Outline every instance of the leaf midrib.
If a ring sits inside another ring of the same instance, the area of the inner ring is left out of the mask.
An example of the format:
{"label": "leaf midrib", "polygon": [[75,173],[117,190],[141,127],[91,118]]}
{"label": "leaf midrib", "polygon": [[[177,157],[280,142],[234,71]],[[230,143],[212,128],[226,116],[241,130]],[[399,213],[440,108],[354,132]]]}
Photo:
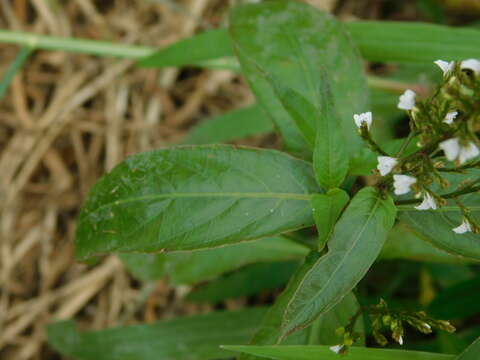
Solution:
{"label": "leaf midrib", "polygon": [[177,192],[175,193],[167,193],[146,195],[137,197],[120,200],[104,204],[87,213],[87,217],[94,213],[106,208],[142,201],[168,199],[195,198],[233,198],[256,199],[284,199],[289,200],[310,201],[313,195],[314,194],[286,193],[275,193],[271,192],[267,193],[251,192],[187,192],[183,193]]}
{"label": "leaf midrib", "polygon": [[[367,217],[365,222],[357,236],[350,247],[345,251],[345,255],[337,265],[331,275],[322,287],[311,297],[315,300],[322,291],[329,285],[332,279],[342,266],[345,260],[356,246],[356,245],[374,216],[377,209],[381,205],[381,200],[377,195],[376,201]],[[305,280],[308,276],[319,263],[326,260],[326,258],[329,254],[328,252],[324,257],[320,257],[317,262],[317,263],[313,265],[311,269],[307,272],[299,286],[295,292],[295,294],[290,301],[286,308],[287,309],[292,302],[299,290],[302,286]],[[296,316],[302,316],[307,310],[305,306]],[[298,325],[294,328],[297,328],[302,325]]]}

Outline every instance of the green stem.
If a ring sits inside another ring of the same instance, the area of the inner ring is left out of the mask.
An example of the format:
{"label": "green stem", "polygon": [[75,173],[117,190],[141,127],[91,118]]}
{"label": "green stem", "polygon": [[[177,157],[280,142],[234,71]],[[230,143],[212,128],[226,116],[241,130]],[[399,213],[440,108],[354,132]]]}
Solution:
{"label": "green stem", "polygon": [[410,131],[408,136],[406,140],[404,141],[396,155],[396,158],[400,158],[401,157],[408,146],[413,138],[419,134],[416,132]]}
{"label": "green stem", "polygon": [[365,142],[367,143],[371,150],[381,155],[386,156],[390,156],[386,152],[382,150],[378,144],[372,139],[370,131],[369,131],[367,126],[364,122],[361,127],[360,131],[360,135]]}
{"label": "green stem", "polygon": [[[449,199],[475,192],[480,191],[480,185],[478,186],[464,188],[460,190],[445,194],[440,196],[445,199]],[[421,199],[409,199],[407,200],[399,200],[394,203],[397,205],[401,205],[414,204],[419,202],[423,200]]]}
{"label": "green stem", "polygon": [[108,56],[129,59],[139,59],[149,55],[156,49],[144,46],[120,44],[102,41],[65,37],[58,37],[34,34],[26,32],[21,32],[4,30],[0,30],[0,42],[15,44],[32,48],[37,49],[53,50],[102,56]]}
{"label": "green stem", "polygon": [[456,168],[440,168],[436,169],[437,171],[446,172],[461,172],[464,170],[470,169],[471,168],[475,168],[480,166],[480,161],[478,161],[473,163],[464,165]]}
{"label": "green stem", "polygon": [[408,89],[413,89],[416,93],[423,94],[428,94],[430,91],[430,87],[416,84],[412,83],[407,83],[375,76],[368,76],[367,81],[369,86],[380,89],[395,93],[401,94]]}

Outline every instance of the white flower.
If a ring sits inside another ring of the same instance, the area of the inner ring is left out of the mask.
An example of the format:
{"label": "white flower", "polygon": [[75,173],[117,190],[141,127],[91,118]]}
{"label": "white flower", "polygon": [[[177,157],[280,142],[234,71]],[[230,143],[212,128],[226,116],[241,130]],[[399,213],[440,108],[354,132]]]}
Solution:
{"label": "white flower", "polygon": [[443,75],[445,76],[453,69],[454,65],[454,61],[449,62],[441,60],[437,60],[433,62],[443,71]]}
{"label": "white flower", "polygon": [[362,124],[365,123],[366,123],[368,131],[370,128],[372,121],[372,112],[366,112],[364,113],[358,114],[354,114],[353,116],[355,123],[358,128],[361,128]]}
{"label": "white flower", "polygon": [[398,343],[401,345],[403,345],[403,338],[401,335],[398,340]]}
{"label": "white flower", "polygon": [[457,117],[458,113],[457,111],[452,111],[447,113],[444,120],[442,121],[445,123],[451,125],[456,117]]}
{"label": "white flower", "polygon": [[462,146],[460,150],[459,158],[460,164],[462,164],[476,157],[480,154],[480,152],[478,148],[473,142],[469,142],[467,146]]}
{"label": "white flower", "polygon": [[400,109],[405,110],[411,110],[415,105],[415,100],[416,94],[413,90],[408,89],[400,96],[398,105],[396,106]]}
{"label": "white flower", "polygon": [[474,59],[468,59],[461,62],[461,69],[468,69],[473,71],[476,75],[480,74],[480,60]]}
{"label": "white flower", "polygon": [[443,150],[448,161],[453,161],[459,159],[460,165],[476,157],[480,154],[480,151],[477,146],[473,142],[469,142],[467,146],[461,146],[458,138],[454,138],[443,141],[439,144],[439,148]]}
{"label": "white flower", "polygon": [[472,231],[471,226],[467,219],[464,219],[460,226],[457,227],[452,229],[455,233],[460,234],[461,234]]}
{"label": "white flower", "polygon": [[397,165],[398,161],[396,158],[385,156],[379,156],[378,158],[377,156],[378,163],[377,168],[382,176],[384,176],[391,172],[393,168]]}
{"label": "white flower", "polygon": [[439,148],[444,151],[446,157],[449,161],[453,161],[459,156],[460,152],[460,146],[459,139],[457,138],[452,138],[442,142],[439,144]]}
{"label": "white flower", "polygon": [[333,347],[332,345],[329,349],[334,352],[334,353],[339,354],[341,350],[342,350],[344,346],[342,345],[334,345]]}
{"label": "white flower", "polygon": [[424,198],[421,204],[415,207],[415,209],[420,210],[427,210],[431,209],[435,210],[437,209],[437,205],[435,199],[427,192],[425,192]]}
{"label": "white flower", "polygon": [[406,175],[395,175],[393,176],[394,180],[394,193],[397,195],[401,195],[406,194],[411,191],[411,186],[417,182],[417,179],[414,177]]}

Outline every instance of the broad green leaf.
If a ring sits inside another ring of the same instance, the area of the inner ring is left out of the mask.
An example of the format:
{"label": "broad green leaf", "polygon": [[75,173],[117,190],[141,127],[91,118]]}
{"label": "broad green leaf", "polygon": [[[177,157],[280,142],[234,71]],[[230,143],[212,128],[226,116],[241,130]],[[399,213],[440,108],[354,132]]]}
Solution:
{"label": "broad green leaf", "polygon": [[138,279],[145,281],[151,281],[163,278],[166,272],[165,268],[167,257],[165,253],[156,254],[134,253],[124,253],[119,255],[119,257],[123,262],[131,274]]}
{"label": "broad green leaf", "polygon": [[478,359],[480,352],[480,337],[479,337],[463,352],[457,357],[455,357],[455,360],[478,360]]}
{"label": "broad green leaf", "polygon": [[286,284],[299,264],[296,262],[274,262],[270,263],[260,263],[248,266],[233,273],[220,278],[198,288],[194,290],[187,296],[187,300],[195,302],[201,302],[218,303],[230,298],[236,298],[256,294],[262,291],[275,289]]}
{"label": "broad green leaf", "polygon": [[[447,205],[434,211],[418,211],[412,206],[400,206],[400,219],[414,229],[422,238],[427,240],[437,247],[453,254],[477,260],[480,260],[480,235],[472,233],[457,234],[451,230],[460,225],[462,221],[462,215],[454,201],[449,201]],[[476,193],[467,195],[461,197],[462,203],[472,210],[470,214],[478,221],[480,218],[480,198]]]}
{"label": "broad green leaf", "polygon": [[150,252],[199,249],[235,243],[274,235],[309,226],[313,223],[310,204],[311,193],[320,191],[316,185],[310,164],[277,151],[242,148],[223,145],[217,146],[180,147],[143,153],[130,157],[96,183],[81,213],[77,229],[76,250],[78,259],[86,259],[92,256],[109,252]]}
{"label": "broad green leaf", "polygon": [[222,274],[256,262],[273,261],[282,261],[302,258],[308,253],[308,249],[304,246],[282,237],[274,237],[208,249],[155,254],[131,253],[121,254],[120,256],[132,273],[139,278],[145,280],[160,279],[167,274],[172,284],[193,284],[215,278]]}
{"label": "broad green leaf", "polygon": [[[463,217],[455,201],[449,200],[447,205],[436,210],[422,211],[418,211],[412,206],[403,205],[399,206],[400,214],[400,219],[407,224],[424,239],[430,242],[435,246],[453,254],[477,260],[480,260],[480,235],[469,232],[464,234],[457,234],[451,230],[460,225]],[[442,175],[450,184],[449,189],[441,189],[437,186],[432,189],[440,194],[453,192],[466,185],[480,178],[480,169],[470,169],[465,174],[443,173]],[[470,211],[470,215],[478,222],[480,221],[480,198],[477,193],[472,193],[458,197],[459,199]]]}
{"label": "broad green leaf", "polygon": [[222,143],[240,139],[250,136],[269,133],[273,131],[273,124],[263,111],[260,106],[256,105],[251,106],[235,110],[216,116],[201,123],[192,128],[183,143],[188,144],[207,144]]}
{"label": "broad green leaf", "polygon": [[[297,271],[292,276],[286,288],[276,300],[274,304],[269,310],[251,341],[250,344],[259,345],[269,345],[281,343],[286,344],[295,344],[299,345],[308,344],[316,344],[321,343],[328,344],[335,339],[335,330],[339,327],[345,325],[342,320],[347,319],[355,314],[358,308],[357,302],[353,293],[346,294],[343,300],[342,300],[328,312],[315,321],[310,328],[305,329],[283,339],[281,337],[281,323],[283,314],[290,299],[300,284],[305,275],[317,261],[320,255],[317,251],[312,251],[305,259],[304,263],[298,267]],[[363,332],[363,325],[359,317],[359,321],[355,327],[359,332]],[[239,358],[245,360],[253,360],[255,357],[244,355]],[[360,344],[364,340],[360,340]]]}
{"label": "broad green leaf", "polygon": [[331,189],[325,194],[314,194],[311,201],[313,215],[318,233],[318,248],[320,252],[325,246],[328,239],[332,233],[337,220],[350,199],[349,195],[344,191],[340,189]]}
{"label": "broad green leaf", "polygon": [[224,29],[217,29],[198,34],[194,36],[176,42],[171,45],[157,51],[148,56],[141,59],[137,64],[143,67],[174,67],[178,66],[191,65],[228,56],[233,56],[231,48],[231,43]]}
{"label": "broad green leaf", "polygon": [[[402,63],[406,62],[419,63],[430,63],[437,59],[462,60],[468,58],[480,58],[480,49],[479,30],[472,28],[444,26],[418,22],[361,21],[352,21],[344,24],[366,60],[373,61]],[[151,53],[139,60],[139,65],[157,67],[191,65],[217,61],[234,56],[230,39],[226,29],[216,29],[201,33],[179,41],[163,49],[157,50],[142,49],[141,54]]]}
{"label": "broad green leaf", "polygon": [[454,285],[439,292],[429,306],[429,314],[437,318],[448,319],[460,319],[480,313],[480,277],[477,277]]}
{"label": "broad green leaf", "polygon": [[354,21],[346,25],[364,58],[370,61],[393,62],[426,62],[430,63],[438,59],[451,60],[462,60],[468,58],[480,57],[480,30],[450,27],[425,23],[373,21]]}
{"label": "broad green leaf", "polygon": [[316,104],[318,85],[322,80],[321,72],[326,71],[332,81],[332,89],[334,108],[338,111],[350,155],[356,152],[362,145],[352,118],[353,114],[368,110],[368,91],[362,70],[362,64],[357,50],[341,24],[332,16],[301,2],[280,0],[242,6],[232,10],[230,33],[232,37],[234,50],[239,58],[244,73],[257,99],[276,124],[281,133],[288,148],[295,152],[310,154],[310,148],[292,118],[276,96],[264,73],[268,74],[303,96],[309,103]]}
{"label": "broad green leaf", "polygon": [[345,140],[342,130],[342,118],[337,115],[329,83],[329,78],[323,72],[318,91],[319,114],[316,118],[316,135],[313,159],[314,169],[317,181],[323,188],[328,189],[339,187],[344,181],[349,169],[349,157],[347,151],[348,146]]}
{"label": "broad green leaf", "polygon": [[462,256],[451,254],[436,247],[428,242],[423,240],[408,227],[404,224],[399,224],[392,229],[389,234],[386,242],[379,256],[381,260],[401,259],[433,263],[463,264],[474,263],[478,263],[474,259],[462,257]]}
{"label": "broad green leaf", "polygon": [[[273,306],[268,311],[255,334],[251,339],[250,344],[255,345],[270,345],[282,342],[288,344],[308,344],[309,336],[308,331],[303,331],[293,334],[282,341],[281,336],[281,326],[282,318],[288,303],[304,277],[316,262],[320,255],[317,251],[312,251],[294,273],[284,291],[277,297]],[[253,358],[245,355],[239,359],[243,360],[252,360]]]}
{"label": "broad green leaf", "polygon": [[[335,332],[338,328],[343,327],[349,323],[351,319],[357,312],[360,306],[353,292],[350,292],[336,305],[328,312],[315,321],[308,330],[309,332],[309,345],[335,345],[343,342],[343,335],[339,335]],[[365,346],[365,331],[363,321],[363,317],[362,315],[357,318],[354,329],[360,336],[360,339],[354,344],[357,346]]]}
{"label": "broad green leaf", "polygon": [[395,220],[396,210],[393,201],[389,196],[383,199],[376,189],[367,187],[356,194],[336,225],[333,233],[328,243],[328,253],[320,257],[306,274],[290,300],[285,311],[282,325],[283,335],[287,335],[308,325],[319,316],[327,312],[345,296],[364,276],[377,257]]}
{"label": "broad green leaf", "polygon": [[203,315],[187,317],[145,325],[139,325],[113,328],[105,330],[80,333],[76,330],[75,325],[72,321],[65,321],[52,324],[48,327],[48,341],[53,348],[64,355],[80,360],[205,360],[229,358],[230,354],[220,348],[220,345],[231,343],[236,344],[246,343],[258,324],[260,318],[266,311],[262,308],[251,308],[251,309],[232,312],[219,312]]}
{"label": "broad green leaf", "polygon": [[167,259],[166,268],[171,280],[174,284],[192,284],[207,280],[213,279],[223,273],[234,270],[246,265],[258,262],[273,261],[283,261],[303,258],[308,252],[307,248],[299,244],[281,237],[263,239],[215,248],[185,252],[175,252],[166,254]]}
{"label": "broad green leaf", "polygon": [[[455,355],[450,355],[402,350],[392,350],[355,347],[351,348],[348,355],[344,356],[340,356],[331,351],[328,346],[223,346],[224,349],[245,353],[268,359],[281,360],[338,360],[344,358],[350,360],[451,360],[455,359]],[[466,358],[461,360],[468,360]]]}
{"label": "broad green leaf", "polygon": [[265,76],[274,91],[275,94],[280,102],[296,125],[298,129],[309,146],[313,149],[315,142],[315,138],[317,119],[319,116],[319,110],[303,96],[293,89],[285,85],[273,76],[269,76],[266,72]]}

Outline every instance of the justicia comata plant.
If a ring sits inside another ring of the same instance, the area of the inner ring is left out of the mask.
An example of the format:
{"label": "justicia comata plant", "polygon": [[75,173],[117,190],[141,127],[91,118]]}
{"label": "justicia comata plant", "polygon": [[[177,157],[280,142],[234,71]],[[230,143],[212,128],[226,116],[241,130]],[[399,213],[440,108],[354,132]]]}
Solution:
{"label": "justicia comata plant", "polygon": [[[461,183],[454,191],[443,193],[453,185],[444,175],[453,173],[466,174],[471,169],[477,169],[480,163],[474,160],[480,155],[478,133],[480,122],[480,83],[478,79],[480,72],[480,60],[470,59],[458,63],[440,60],[434,61],[443,72],[444,81],[429,98],[422,101],[417,100],[415,92],[409,89],[400,96],[397,108],[408,111],[410,133],[396,154],[387,154],[375,143],[370,134],[370,128],[372,124],[372,113],[354,114],[354,120],[362,136],[374,151],[379,153],[377,170],[383,178],[378,185],[381,190],[388,191],[393,187],[394,195],[405,195],[413,190],[416,194],[416,199],[398,200],[396,204],[408,204],[418,202],[423,199],[415,209],[420,210],[434,210],[446,205],[448,199],[453,199],[463,215],[462,224],[452,229],[455,233],[478,232],[480,228],[474,218],[470,216],[468,206],[463,205],[459,196],[478,192],[480,178]],[[405,153],[411,141],[416,141],[417,150],[412,153]],[[432,189],[436,184],[438,191]]]}
{"label": "justicia comata plant", "polygon": [[[388,328],[397,344],[406,343],[405,323],[426,334],[435,328],[450,331],[455,329],[448,321],[435,319],[423,311],[393,310],[381,299],[378,305],[359,305],[353,290],[378,258],[388,237],[399,230],[406,238],[411,233],[439,248],[450,259],[480,261],[479,208],[480,173],[478,168],[480,117],[480,61],[473,59],[451,59],[434,61],[443,73],[443,82],[424,100],[408,89],[399,98],[398,107],[408,115],[409,134],[406,138],[392,144],[377,142],[373,134],[377,126],[375,113],[371,111],[368,87],[357,43],[367,59],[376,60],[368,51],[379,33],[367,23],[345,26],[330,15],[297,1],[277,0],[242,6],[234,9],[230,17],[228,40],[262,112],[271,119],[283,140],[285,152],[223,145],[183,146],[157,150],[132,156],[98,181],[91,193],[79,218],[76,243],[76,256],[82,261],[107,253],[116,253],[134,269],[149,265],[161,267],[162,275],[168,274],[173,282],[193,284],[252,263],[302,259],[290,274],[287,286],[267,310],[260,310],[263,319],[258,323],[259,313],[235,317],[235,327],[248,330],[250,347],[230,347],[244,353],[239,359],[251,359],[262,354],[281,359],[303,350],[309,359],[307,345],[320,345],[318,354],[329,356],[349,351],[363,360],[378,353],[379,359],[389,359],[388,353],[362,347],[365,343],[364,320],[371,319],[371,334],[378,344],[385,345],[387,341],[381,330]],[[273,279],[284,267],[265,271]],[[357,165],[371,164],[372,157],[374,165],[366,172]],[[283,345],[302,345],[294,351]],[[227,34],[214,32],[215,39]],[[414,353],[420,359],[426,359],[422,353]],[[350,37],[356,31],[355,43]]]}

